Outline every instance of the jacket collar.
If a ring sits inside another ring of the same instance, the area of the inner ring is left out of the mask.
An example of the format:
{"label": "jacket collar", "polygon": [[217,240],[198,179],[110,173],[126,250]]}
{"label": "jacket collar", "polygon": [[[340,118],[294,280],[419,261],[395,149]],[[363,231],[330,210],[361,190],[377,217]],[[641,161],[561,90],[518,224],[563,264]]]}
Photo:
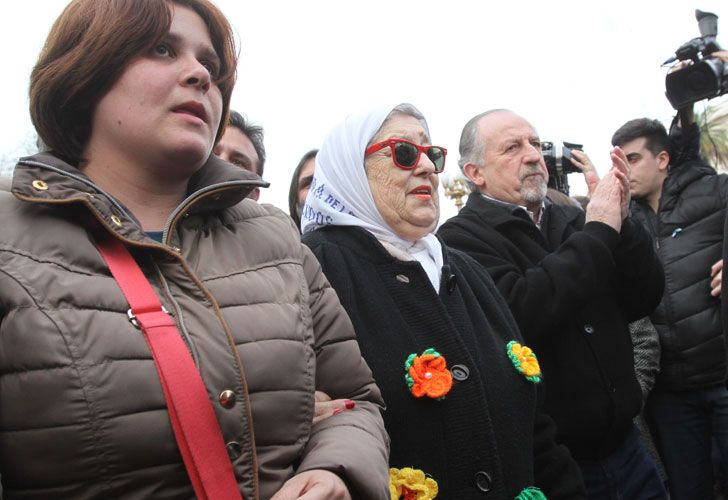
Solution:
{"label": "jacket collar", "polygon": [[[16,197],[24,201],[57,205],[81,203],[88,206],[101,222],[124,237],[136,240],[144,237],[138,222],[120,202],[99,187],[79,169],[46,152],[20,159],[14,172],[11,190]],[[189,179],[187,196],[173,212],[165,226],[164,236],[182,215],[206,212],[228,208],[242,201],[255,187],[267,187],[269,184],[253,173],[224,161],[212,154],[205,164]]]}
{"label": "jacket collar", "polygon": [[[12,191],[29,196],[37,194],[37,190],[32,189],[32,180],[41,180],[58,188],[46,192],[45,199],[59,201],[75,192],[93,192],[111,197],[92,182],[81,170],[46,152],[20,159],[14,172],[12,187]],[[258,175],[222,160],[212,154],[205,163],[189,180],[186,200],[214,188],[227,188],[224,196],[215,199],[216,203],[206,205],[213,209],[226,208],[236,204],[243,199],[256,187],[268,187],[269,183],[262,180]],[[194,207],[195,212],[204,211],[204,208]]]}
{"label": "jacket collar", "polygon": [[513,222],[515,218],[535,225],[527,212],[523,207],[513,204],[500,201],[484,196],[479,193],[473,192],[468,197],[465,207],[471,210],[493,227],[497,227],[503,224]]}
{"label": "jacket collar", "polygon": [[493,227],[497,231],[505,231],[505,226],[515,224],[520,225],[524,230],[540,235],[544,245],[558,246],[567,228],[577,223],[578,219],[584,217],[584,212],[577,207],[563,206],[553,203],[548,197],[542,219],[542,227],[538,229],[524,209],[520,206],[502,202],[482,196],[477,193],[473,193],[469,196],[463,211],[470,210],[486,225]]}
{"label": "jacket collar", "polygon": [[716,171],[702,160],[692,160],[676,166],[670,166],[668,174],[663,183],[663,191],[662,196],[671,194],[678,195],[688,185],[698,179],[706,176],[717,175]]}
{"label": "jacket collar", "polygon": [[[304,239],[307,239],[313,243],[317,238],[335,242],[337,244],[347,248],[353,253],[360,254],[370,261],[378,264],[389,263],[393,261],[400,261],[404,262],[414,260],[405,258],[392,251],[388,248],[370,232],[363,228],[356,226],[343,226],[329,225],[318,228],[304,235]],[[449,261],[446,245],[442,240],[439,235],[435,234],[442,246],[443,250],[443,265],[448,265]]]}

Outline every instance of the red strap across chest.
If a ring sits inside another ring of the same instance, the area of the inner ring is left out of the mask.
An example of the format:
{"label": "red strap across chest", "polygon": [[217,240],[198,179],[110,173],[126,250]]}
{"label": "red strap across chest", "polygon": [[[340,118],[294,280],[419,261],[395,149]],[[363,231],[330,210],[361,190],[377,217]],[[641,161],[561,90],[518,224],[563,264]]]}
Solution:
{"label": "red strap across chest", "polygon": [[111,235],[107,235],[97,240],[97,246],[119,286],[131,307],[131,318],[136,320],[150,348],[164,393],[170,418],[177,443],[196,495],[199,500],[241,500],[242,498],[211,402],[199,372],[172,318],[164,311],[156,294],[136,262],[123,243]]}

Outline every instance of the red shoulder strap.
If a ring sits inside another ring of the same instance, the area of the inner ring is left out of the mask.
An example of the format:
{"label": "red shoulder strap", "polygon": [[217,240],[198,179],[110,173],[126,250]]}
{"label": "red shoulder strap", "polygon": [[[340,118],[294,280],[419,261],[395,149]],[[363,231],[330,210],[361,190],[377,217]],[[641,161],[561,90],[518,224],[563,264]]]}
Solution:
{"label": "red shoulder strap", "polygon": [[98,238],[97,247],[130,305],[130,318],[141,330],[150,348],[166,400],[169,414],[177,443],[196,495],[199,500],[238,500],[242,499],[225,446],[221,431],[209,397],[199,372],[173,320],[164,310],[156,294],[136,262],[122,242],[109,234]]}

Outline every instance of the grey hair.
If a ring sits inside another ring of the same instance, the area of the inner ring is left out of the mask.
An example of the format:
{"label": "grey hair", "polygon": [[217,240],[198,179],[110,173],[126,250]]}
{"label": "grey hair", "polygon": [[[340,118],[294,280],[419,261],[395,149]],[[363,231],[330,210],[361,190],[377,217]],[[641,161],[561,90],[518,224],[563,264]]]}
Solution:
{"label": "grey hair", "polygon": [[430,135],[429,128],[423,114],[413,105],[409,103],[401,103],[393,108],[391,112],[387,116],[379,128],[370,140],[368,145],[374,143],[380,132],[391,119],[396,115],[405,115],[410,116],[418,120],[429,137]]}
{"label": "grey hair", "polygon": [[464,166],[469,163],[484,167],[483,162],[486,146],[485,142],[478,132],[477,125],[482,118],[493,113],[500,112],[510,112],[510,110],[501,108],[497,108],[483,112],[475,116],[468,121],[463,128],[461,135],[459,146],[459,155],[458,164],[465,180],[467,187],[473,192],[477,192],[478,188],[467,176],[464,171]]}

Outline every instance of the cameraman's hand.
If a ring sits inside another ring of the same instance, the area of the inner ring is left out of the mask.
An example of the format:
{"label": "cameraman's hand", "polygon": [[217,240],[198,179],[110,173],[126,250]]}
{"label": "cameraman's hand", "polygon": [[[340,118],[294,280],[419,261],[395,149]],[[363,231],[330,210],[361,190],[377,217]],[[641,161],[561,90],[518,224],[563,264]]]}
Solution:
{"label": "cameraman's hand", "polygon": [[728,50],[720,50],[722,51],[713,52],[710,57],[715,57],[720,59],[723,61],[728,63]]}
{"label": "cameraman's hand", "polygon": [[621,207],[622,197],[622,184],[618,177],[618,170],[612,169],[597,185],[586,208],[586,212],[585,219],[587,223],[592,221],[601,222],[610,226],[618,232],[620,232],[623,218]]}
{"label": "cameraman's hand", "polygon": [[711,296],[716,297],[720,297],[721,292],[722,288],[722,280],[723,260],[721,259],[711,266]]}
{"label": "cameraman's hand", "polygon": [[571,152],[571,161],[583,173],[588,190],[588,197],[591,197],[600,179],[598,174],[593,164],[586,153],[579,150],[573,149]]}
{"label": "cameraman's hand", "polygon": [[631,198],[630,193],[630,183],[629,178],[631,173],[629,163],[623,150],[619,147],[614,147],[610,154],[612,162],[612,167],[611,171],[614,172],[617,179],[621,187],[620,211],[621,211],[622,221],[629,215],[629,206]]}

